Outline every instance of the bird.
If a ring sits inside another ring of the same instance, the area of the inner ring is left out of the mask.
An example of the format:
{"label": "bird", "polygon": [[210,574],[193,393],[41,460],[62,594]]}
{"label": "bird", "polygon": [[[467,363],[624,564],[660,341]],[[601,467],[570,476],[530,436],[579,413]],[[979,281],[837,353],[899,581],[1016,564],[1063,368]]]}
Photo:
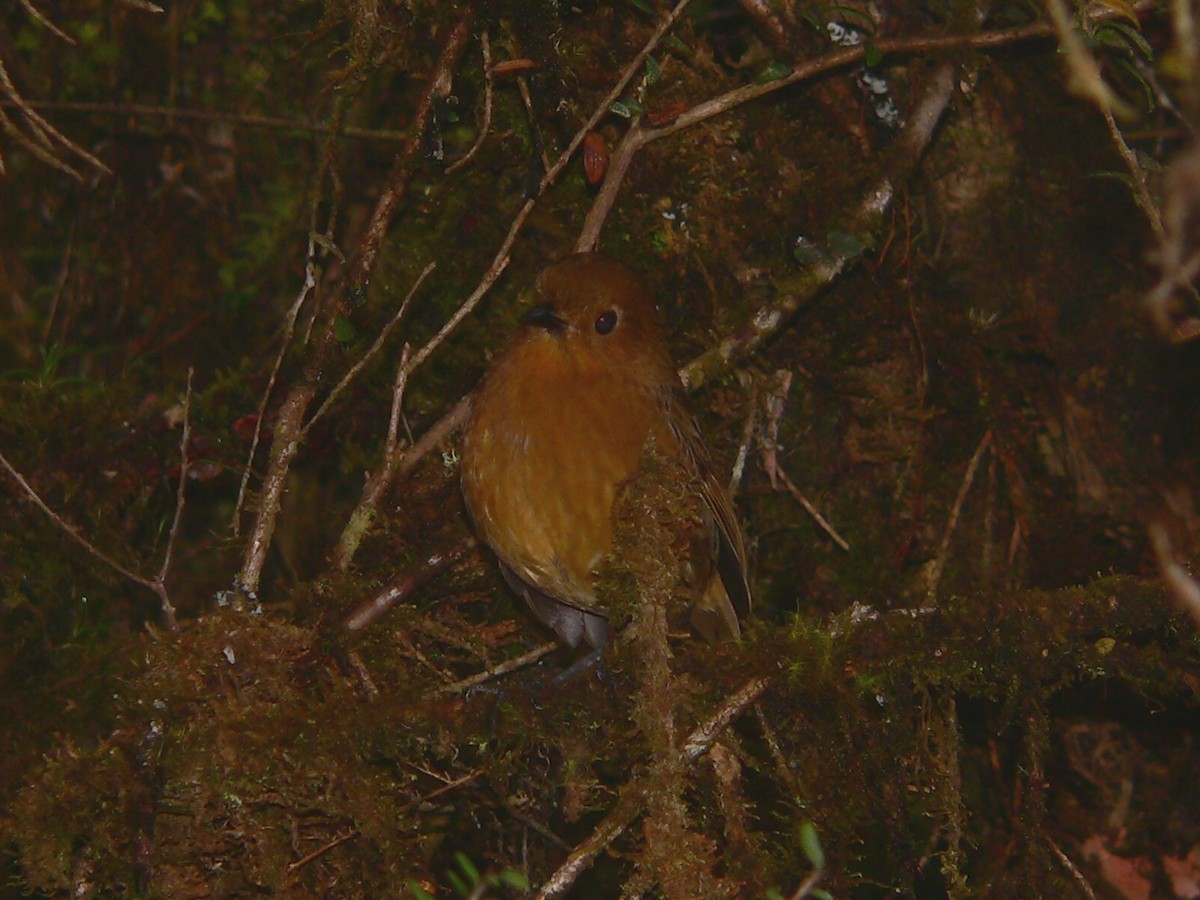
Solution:
{"label": "bird", "polygon": [[683,543],[693,548],[690,623],[698,635],[711,642],[741,637],[740,621],[751,609],[745,540],[729,495],[719,479],[670,354],[662,318],[647,282],[625,265],[598,252],[575,254],[547,267],[535,280],[535,303],[512,342],[496,356],[471,399],[461,456],[463,495],[479,536],[495,553],[506,581],[527,603],[535,617],[571,649],[585,643],[598,652],[608,644],[611,630],[603,596],[597,596],[597,572],[614,548],[614,508],[623,487],[638,475],[648,441],[686,474],[686,490],[698,494],[699,531]]}

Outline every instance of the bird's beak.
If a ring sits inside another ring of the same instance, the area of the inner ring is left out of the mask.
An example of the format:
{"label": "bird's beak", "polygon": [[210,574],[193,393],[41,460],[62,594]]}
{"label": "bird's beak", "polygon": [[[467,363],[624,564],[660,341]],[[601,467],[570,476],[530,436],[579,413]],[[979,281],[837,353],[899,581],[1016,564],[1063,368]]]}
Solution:
{"label": "bird's beak", "polygon": [[542,304],[531,309],[522,319],[523,324],[541,327],[547,331],[553,333],[561,332],[566,326],[566,321],[559,316],[551,304]]}

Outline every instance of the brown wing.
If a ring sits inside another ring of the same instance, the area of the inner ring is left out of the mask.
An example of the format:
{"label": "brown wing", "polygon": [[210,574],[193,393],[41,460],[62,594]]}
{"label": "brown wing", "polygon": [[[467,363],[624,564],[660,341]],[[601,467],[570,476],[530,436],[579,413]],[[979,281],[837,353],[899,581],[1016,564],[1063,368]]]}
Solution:
{"label": "brown wing", "polygon": [[718,575],[736,615],[729,630],[738,635],[737,620],[749,616],[752,604],[748,580],[745,541],[728,493],[718,477],[696,420],[689,408],[681,386],[664,392],[660,399],[665,417],[679,445],[684,465],[696,475],[703,502],[713,518],[717,534],[716,562]]}

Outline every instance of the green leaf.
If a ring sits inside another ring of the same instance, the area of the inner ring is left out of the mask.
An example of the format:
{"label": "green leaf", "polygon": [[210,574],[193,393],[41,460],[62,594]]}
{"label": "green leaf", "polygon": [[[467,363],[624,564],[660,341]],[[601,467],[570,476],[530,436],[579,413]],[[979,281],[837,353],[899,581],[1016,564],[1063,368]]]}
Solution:
{"label": "green leaf", "polygon": [[823,247],[812,241],[802,237],[797,240],[793,252],[794,256],[798,262],[807,267],[826,266],[832,262],[830,256]]}
{"label": "green leaf", "polygon": [[1103,24],[1096,29],[1093,35],[1094,40],[1106,46],[1112,47],[1127,52],[1131,50],[1135,51],[1148,60],[1153,60],[1154,56],[1152,48],[1140,31],[1122,22],[1109,22]]}
{"label": "green leaf", "polygon": [[1147,112],[1153,112],[1156,106],[1153,90],[1142,74],[1132,63],[1130,59],[1122,57],[1116,60],[1117,65],[1128,73],[1134,84],[1140,87]]}
{"label": "green leaf", "polygon": [[765,84],[779,80],[786,77],[791,74],[792,70],[790,67],[782,63],[774,63],[766,68],[756,77],[756,84]]}
{"label": "green leaf", "polygon": [[446,878],[457,895],[461,897],[468,897],[471,893],[473,886],[469,886],[452,870],[446,870]]}
{"label": "green leaf", "polygon": [[1149,154],[1136,148],[1133,148],[1133,153],[1140,167],[1144,170],[1157,173],[1163,171],[1163,166],[1158,160]]}
{"label": "green leaf", "polygon": [[335,319],[334,326],[334,335],[336,340],[342,344],[347,344],[352,342],[356,336],[356,328],[350,320],[343,316],[339,316]]}
{"label": "green leaf", "polygon": [[826,11],[830,19],[840,20],[846,24],[858,30],[870,33],[874,32],[874,22],[869,14],[860,9],[845,5],[834,5],[827,8]]}
{"label": "green leaf", "polygon": [[827,239],[830,249],[835,255],[844,259],[851,259],[860,255],[868,247],[865,242],[856,236],[837,231],[833,231],[828,234]]}
{"label": "green leaf", "polygon": [[414,881],[410,879],[407,883],[407,888],[417,900],[435,900],[434,896],[430,894],[422,888]]}
{"label": "green leaf", "polygon": [[529,880],[522,872],[512,869],[506,869],[498,876],[503,884],[520,890],[530,890],[530,885]]}
{"label": "green leaf", "polygon": [[620,101],[613,101],[609,107],[609,111],[614,114],[624,118],[631,118],[633,114],[627,103]]}
{"label": "green leaf", "polygon": [[639,10],[652,16],[657,16],[655,9],[645,0],[629,0],[630,3]]}
{"label": "green leaf", "polygon": [[825,857],[814,823],[806,820],[801,826],[799,835],[801,847],[805,855],[814,868],[822,870],[825,866]]}
{"label": "green leaf", "polygon": [[658,82],[661,76],[661,69],[660,65],[654,57],[648,55],[645,60],[646,78],[646,82],[647,86],[651,86]]}
{"label": "green leaf", "polygon": [[478,884],[480,879],[479,872],[470,859],[461,851],[455,852],[455,858],[461,870],[467,877],[472,885]]}
{"label": "green leaf", "polygon": [[686,56],[691,55],[691,48],[679,38],[672,34],[667,36],[662,42],[663,46],[667,47]]}
{"label": "green leaf", "polygon": [[878,67],[882,62],[884,58],[883,52],[879,49],[878,45],[871,41],[866,41],[864,48],[864,65],[870,68]]}

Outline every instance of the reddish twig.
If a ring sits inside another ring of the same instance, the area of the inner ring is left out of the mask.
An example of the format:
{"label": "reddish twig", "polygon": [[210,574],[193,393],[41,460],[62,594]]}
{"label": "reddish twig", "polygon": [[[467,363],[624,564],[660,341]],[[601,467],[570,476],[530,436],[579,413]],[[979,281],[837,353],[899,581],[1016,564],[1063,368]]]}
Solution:
{"label": "reddish twig", "polygon": [[474,539],[468,539],[448,553],[439,551],[427,558],[423,567],[415,572],[406,572],[393,579],[369,601],[356,609],[345,621],[345,628],[350,631],[357,631],[370,625],[450,566],[475,547]]}

